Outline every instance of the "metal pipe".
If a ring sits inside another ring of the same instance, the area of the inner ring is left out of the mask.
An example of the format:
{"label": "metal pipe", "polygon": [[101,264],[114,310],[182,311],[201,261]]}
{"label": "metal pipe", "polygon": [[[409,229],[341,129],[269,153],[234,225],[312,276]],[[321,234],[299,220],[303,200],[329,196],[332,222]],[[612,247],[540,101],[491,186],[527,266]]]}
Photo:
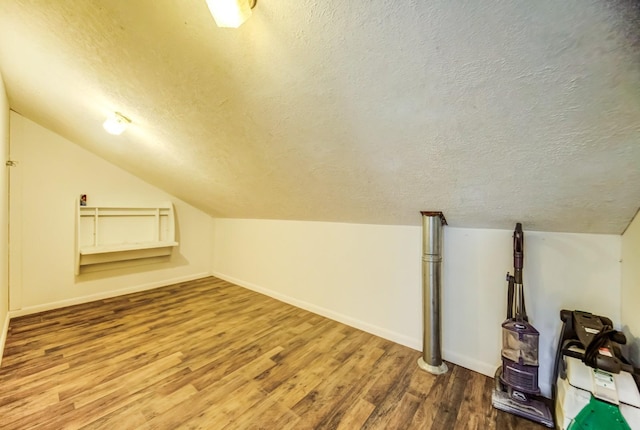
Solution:
{"label": "metal pipe", "polygon": [[432,212],[422,211],[423,239],[422,274],[423,308],[423,355],[418,361],[419,368],[436,375],[446,373],[448,369],[446,363],[443,362],[441,352],[441,316],[440,312],[441,302],[441,271],[443,240],[442,227],[446,224],[446,220],[442,212]]}

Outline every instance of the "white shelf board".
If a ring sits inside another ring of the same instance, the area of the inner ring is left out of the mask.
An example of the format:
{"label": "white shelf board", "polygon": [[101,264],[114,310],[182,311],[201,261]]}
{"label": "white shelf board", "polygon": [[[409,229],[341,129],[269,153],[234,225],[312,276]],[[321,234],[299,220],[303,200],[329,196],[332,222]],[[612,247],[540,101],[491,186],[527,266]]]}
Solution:
{"label": "white shelf board", "polygon": [[80,255],[90,255],[108,253],[127,251],[147,249],[170,247],[178,246],[178,242],[160,241],[162,242],[149,242],[125,244],[104,245],[100,246],[84,247],[79,250]]}

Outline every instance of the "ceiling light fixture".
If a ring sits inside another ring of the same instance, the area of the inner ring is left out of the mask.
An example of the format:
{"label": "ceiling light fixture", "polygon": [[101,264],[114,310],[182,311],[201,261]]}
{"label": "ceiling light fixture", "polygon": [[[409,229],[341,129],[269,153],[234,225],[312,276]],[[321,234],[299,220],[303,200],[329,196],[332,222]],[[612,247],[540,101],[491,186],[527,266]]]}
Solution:
{"label": "ceiling light fixture", "polygon": [[103,124],[104,129],[109,133],[115,135],[119,135],[123,133],[127,127],[131,122],[131,120],[118,112],[115,112],[107,118]]}
{"label": "ceiling light fixture", "polygon": [[210,11],[214,18],[218,27],[235,28],[239,27],[251,16],[253,7],[255,7],[257,0],[206,0]]}

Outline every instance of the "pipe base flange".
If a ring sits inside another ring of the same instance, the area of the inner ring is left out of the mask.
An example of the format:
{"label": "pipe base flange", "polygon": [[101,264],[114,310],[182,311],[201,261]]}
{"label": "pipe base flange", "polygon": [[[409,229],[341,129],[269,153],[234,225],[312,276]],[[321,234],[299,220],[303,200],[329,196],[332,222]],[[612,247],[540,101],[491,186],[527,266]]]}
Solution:
{"label": "pipe base flange", "polygon": [[420,357],[418,361],[418,366],[423,370],[435,375],[440,375],[445,373],[449,370],[445,362],[442,362],[440,366],[434,366],[427,363],[426,363],[422,357]]}

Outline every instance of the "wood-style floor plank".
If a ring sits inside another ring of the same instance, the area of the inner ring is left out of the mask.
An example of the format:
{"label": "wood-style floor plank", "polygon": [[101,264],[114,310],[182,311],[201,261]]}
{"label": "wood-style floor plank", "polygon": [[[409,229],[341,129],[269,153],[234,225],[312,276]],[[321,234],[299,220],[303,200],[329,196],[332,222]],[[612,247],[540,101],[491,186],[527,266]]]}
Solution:
{"label": "wood-style floor plank", "polygon": [[294,307],[210,276],[204,279],[31,315],[11,320],[0,375],[0,429],[126,429],[147,430],[170,429],[343,429],[538,429],[543,427],[491,408],[492,379],[451,364],[449,373],[436,377],[417,368],[419,352]]}

